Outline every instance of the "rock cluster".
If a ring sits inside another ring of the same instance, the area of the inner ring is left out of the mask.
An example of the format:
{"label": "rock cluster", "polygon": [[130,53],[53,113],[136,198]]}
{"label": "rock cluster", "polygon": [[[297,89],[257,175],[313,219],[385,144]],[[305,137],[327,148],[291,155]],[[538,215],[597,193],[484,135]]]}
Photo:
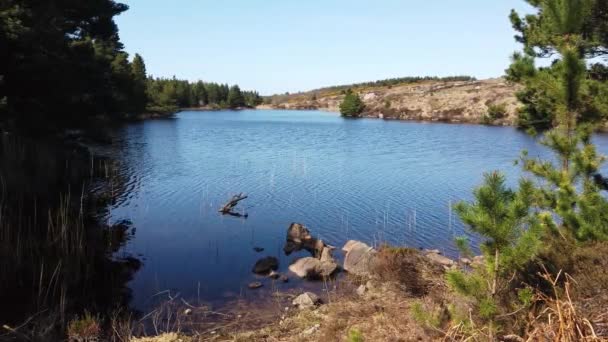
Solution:
{"label": "rock cluster", "polygon": [[332,255],[332,248],[319,239],[314,238],[306,227],[297,223],[292,223],[288,229],[284,251],[288,255],[294,251],[305,249],[311,253],[313,257],[306,257],[298,259],[289,266],[289,270],[301,278],[316,279],[329,277],[338,271],[339,267]]}

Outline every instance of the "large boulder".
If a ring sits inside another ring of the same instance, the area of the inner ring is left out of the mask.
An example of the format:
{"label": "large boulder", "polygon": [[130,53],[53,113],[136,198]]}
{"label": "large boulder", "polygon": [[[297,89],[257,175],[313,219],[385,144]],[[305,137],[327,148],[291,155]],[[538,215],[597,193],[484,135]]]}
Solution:
{"label": "large boulder", "polygon": [[334,274],[338,269],[338,265],[332,260],[328,260],[322,261],[318,259],[311,257],[305,257],[297,260],[289,266],[289,270],[294,273],[298,276],[302,278],[316,279],[319,278],[328,277]]}
{"label": "large boulder", "polygon": [[269,256],[258,260],[254,266],[252,270],[253,273],[260,274],[267,274],[278,269],[279,263],[278,259],[274,257]]}
{"label": "large boulder", "polygon": [[315,294],[310,292],[305,292],[294,299],[292,303],[295,306],[301,309],[313,308],[318,304],[321,302],[319,297]]}
{"label": "large boulder", "polygon": [[359,241],[349,240],[342,249],[346,252],[344,263],[344,270],[357,275],[366,276],[370,275],[373,264],[376,254],[376,250],[364,243]]}

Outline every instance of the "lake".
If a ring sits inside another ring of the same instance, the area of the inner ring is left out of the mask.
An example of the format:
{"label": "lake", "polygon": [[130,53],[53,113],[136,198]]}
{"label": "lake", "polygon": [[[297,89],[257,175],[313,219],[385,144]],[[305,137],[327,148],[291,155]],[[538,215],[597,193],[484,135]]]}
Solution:
{"label": "lake", "polygon": [[[388,121],[373,119],[343,119],[336,114],[317,111],[245,111],[181,112],[174,119],[146,121],[129,125],[116,133],[121,176],[126,180],[125,190],[109,210],[108,220],[115,222],[126,219],[131,221],[137,232],[118,254],[138,256],[144,264],[129,285],[133,292],[133,307],[145,310],[153,301],[155,294],[167,289],[183,297],[220,305],[236,298],[255,298],[263,296],[264,290],[247,290],[247,283],[259,279],[250,271],[256,260],[266,256],[279,257],[281,272],[286,273],[289,262],[306,253],[285,256],[282,250],[287,228],[292,221],[307,225],[313,234],[329,244],[341,247],[348,239],[357,239],[373,245],[387,243],[419,248],[436,248],[448,255],[455,255],[454,237],[466,234],[463,226],[451,211],[451,204],[471,198],[471,190],[481,183],[483,172],[500,169],[508,175],[510,184],[515,184],[520,173],[514,162],[523,148],[529,150],[530,156],[548,156],[547,152],[530,137],[512,127]],[[243,218],[219,215],[218,208],[233,195],[241,192],[250,196],[238,206],[249,217]],[[607,152],[608,136],[600,135],[595,138],[601,152]],[[280,289],[305,285],[290,275],[290,283],[275,285]],[[266,290],[271,288],[270,280],[263,280]],[[321,284],[307,283],[309,287],[320,289]],[[254,247],[265,248],[261,253],[254,251]]]}

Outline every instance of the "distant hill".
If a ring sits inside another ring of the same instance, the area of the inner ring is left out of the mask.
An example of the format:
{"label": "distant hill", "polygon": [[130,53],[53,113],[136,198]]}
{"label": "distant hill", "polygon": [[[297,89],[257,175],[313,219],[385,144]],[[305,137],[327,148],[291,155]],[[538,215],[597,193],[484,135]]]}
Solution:
{"label": "distant hill", "polygon": [[265,104],[258,108],[289,109],[303,110],[315,109],[339,112],[338,108],[347,89],[351,89],[360,95],[366,106],[364,116],[393,119],[451,122],[488,123],[503,125],[514,125],[516,117],[516,111],[519,104],[514,94],[520,87],[501,78],[481,80],[466,76],[458,76],[449,78],[417,77],[399,78],[379,81],[331,87],[296,94],[276,95],[265,98]]}

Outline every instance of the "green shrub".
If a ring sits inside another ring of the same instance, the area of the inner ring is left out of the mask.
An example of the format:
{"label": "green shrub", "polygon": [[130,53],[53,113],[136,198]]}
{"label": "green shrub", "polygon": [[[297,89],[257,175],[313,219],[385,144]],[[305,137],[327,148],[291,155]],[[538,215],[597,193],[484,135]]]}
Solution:
{"label": "green shrub", "polygon": [[504,118],[507,116],[507,109],[505,104],[501,103],[499,104],[492,104],[488,106],[488,111],[487,116],[491,121]]}

